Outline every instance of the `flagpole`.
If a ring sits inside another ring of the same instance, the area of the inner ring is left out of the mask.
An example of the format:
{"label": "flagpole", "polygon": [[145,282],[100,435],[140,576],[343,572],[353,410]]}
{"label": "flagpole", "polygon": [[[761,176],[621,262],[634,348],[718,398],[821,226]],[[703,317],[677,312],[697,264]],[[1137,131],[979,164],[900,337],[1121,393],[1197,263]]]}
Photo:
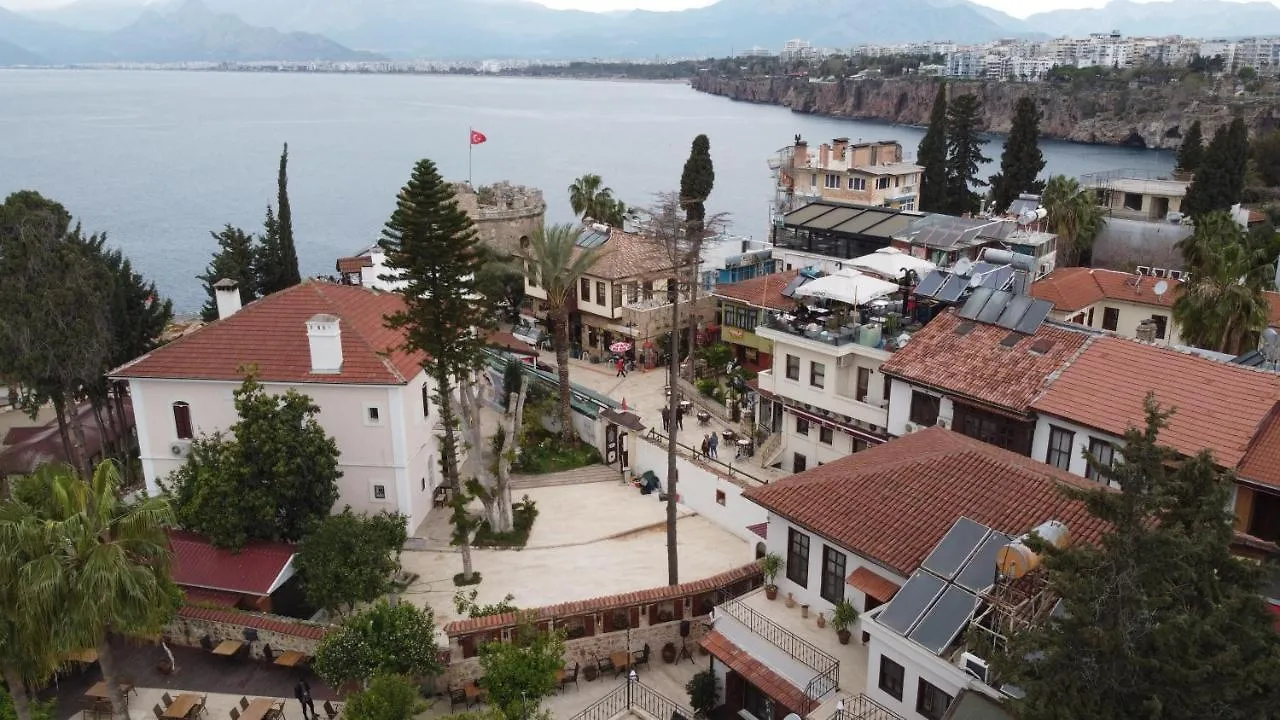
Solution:
{"label": "flagpole", "polygon": [[474,130],[473,128],[469,128],[468,137],[468,186],[472,187],[472,154],[474,143],[472,142]]}

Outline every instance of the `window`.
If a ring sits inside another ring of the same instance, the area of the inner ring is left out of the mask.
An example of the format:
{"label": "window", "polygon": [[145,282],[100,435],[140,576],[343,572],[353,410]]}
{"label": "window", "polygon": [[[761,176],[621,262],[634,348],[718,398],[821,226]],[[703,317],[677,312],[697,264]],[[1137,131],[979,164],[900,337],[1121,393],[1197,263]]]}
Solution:
{"label": "window", "polygon": [[1165,339],[1167,330],[1168,317],[1164,315],[1152,315],[1151,320],[1156,324],[1156,339]]}
{"label": "window", "polygon": [[800,359],[796,356],[787,354],[786,359],[786,379],[791,380],[798,381],[800,373]]}
{"label": "window", "polygon": [[385,485],[379,484],[374,484],[372,487],[372,495],[374,500],[386,500],[387,495]]}
{"label": "window", "polygon": [[823,555],[823,567],[820,592],[822,598],[834,604],[844,600],[844,588],[846,581],[846,555],[824,544]]}
{"label": "window", "polygon": [[896,662],[881,654],[880,661],[878,688],[900,701],[903,697],[904,675],[904,667]]}
{"label": "window", "polygon": [[1110,307],[1104,307],[1102,325],[1103,329],[1115,332],[1118,326],[1119,313],[1119,309]]}
{"label": "window", "polygon": [[956,403],[952,429],[972,438],[1030,457],[1032,450],[1032,439],[1034,424],[1020,421],[998,414],[960,403]]}
{"label": "window", "polygon": [[376,406],[366,406],[366,425],[377,425],[381,424],[380,409]]}
{"label": "window", "polygon": [[914,199],[910,201],[906,201],[901,204],[901,209],[905,211],[915,211],[915,204]]}
{"label": "window", "polygon": [[1046,461],[1049,464],[1062,470],[1069,470],[1072,456],[1072,449],[1074,442],[1074,432],[1051,425]]}
{"label": "window", "polygon": [[628,302],[633,303],[637,302],[639,299],[640,286],[637,282],[627,283],[627,292]]}
{"label": "window", "polygon": [[430,387],[428,383],[424,382],[421,391],[422,413],[424,418],[429,418],[430,396]]}
{"label": "window", "polygon": [[931,720],[941,720],[952,700],[952,697],[921,678],[919,681],[916,706],[916,712]]}
{"label": "window", "polygon": [[825,364],[811,361],[810,385],[819,388],[824,388],[825,380]]}
{"label": "window", "polygon": [[930,426],[936,424],[940,409],[940,398],[923,392],[912,390],[909,420],[917,425]]}
{"label": "window", "polygon": [[585,278],[580,280],[580,293],[579,301],[584,303],[590,301],[590,295],[591,281]]}
{"label": "window", "polygon": [[717,504],[722,506],[726,506],[726,493],[722,490],[717,489],[715,492],[715,499]]}
{"label": "window", "polygon": [[890,187],[890,177],[878,177],[876,180],[876,188],[881,190],[886,189]]}
{"label": "window", "polygon": [[612,288],[612,303],[615,308],[621,307],[623,303],[623,289],[621,283],[613,283]]}
{"label": "window", "polygon": [[[1109,467],[1114,465],[1115,447],[1107,441],[1091,437],[1088,450],[1091,456],[1104,466]],[[1095,481],[1109,483],[1111,478],[1094,469],[1091,462],[1086,470],[1086,477]]]}
{"label": "window", "polygon": [[832,427],[822,426],[819,429],[819,441],[825,444],[832,445],[833,443],[833,431]]}
{"label": "window", "polygon": [[839,189],[841,185],[840,176],[835,174],[826,174],[824,180],[824,186],[829,189]]}
{"label": "window", "polygon": [[529,262],[527,265],[526,275],[527,281],[530,287],[537,287],[538,283],[537,265],[533,262]]}
{"label": "window", "polygon": [[807,466],[807,457],[799,453],[793,453],[793,473],[800,473],[806,470]]}
{"label": "window", "polygon": [[861,191],[865,191],[866,187],[866,182],[865,178],[859,177],[851,177],[849,180],[849,189]]}
{"label": "window", "polygon": [[605,282],[596,281],[596,303],[600,305],[607,305],[606,297]]}
{"label": "window", "polygon": [[800,417],[795,417],[795,428],[797,434],[807,436],[809,429],[809,421]]}
{"label": "window", "polygon": [[193,427],[191,419],[189,404],[182,401],[173,403],[172,408],[174,418],[176,435],[178,439],[188,440],[193,438]]}
{"label": "window", "polygon": [[773,720],[774,714],[774,701],[752,684],[744,681],[743,694],[743,710],[759,720]]}
{"label": "window", "polygon": [[869,368],[859,367],[856,370],[857,374],[856,383],[856,400],[860,402],[865,402],[867,398],[871,372]]}
{"label": "window", "polygon": [[807,587],[809,560],[809,549],[810,539],[808,535],[798,531],[794,528],[789,528],[788,553],[786,563],[786,574],[788,579],[802,587]]}
{"label": "window", "polygon": [[644,300],[651,300],[653,297],[653,291],[654,289],[652,280],[644,280],[642,286],[642,294]]}

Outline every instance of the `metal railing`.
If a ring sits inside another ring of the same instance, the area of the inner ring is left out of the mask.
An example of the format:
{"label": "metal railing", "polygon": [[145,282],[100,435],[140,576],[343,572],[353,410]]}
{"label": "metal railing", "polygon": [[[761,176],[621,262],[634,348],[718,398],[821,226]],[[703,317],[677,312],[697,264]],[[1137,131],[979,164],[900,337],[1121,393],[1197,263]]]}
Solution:
{"label": "metal railing", "polygon": [[863,693],[847,698],[843,709],[838,709],[831,715],[829,720],[904,720],[899,715],[872,700]]}
{"label": "metal railing", "polygon": [[819,673],[826,673],[835,666],[834,679],[838,685],[838,660],[807,641],[801,638],[739,600],[734,599],[721,604],[722,610],[753,632],[771,643],[802,664]]}
{"label": "metal railing", "polygon": [[[678,453],[682,456],[708,466],[714,470],[723,473],[729,478],[742,477],[763,485],[768,485],[770,480],[758,477],[744,470],[744,466],[752,466],[753,462],[751,458],[736,458],[734,449],[726,449],[727,462],[713,458],[708,458],[702,455],[700,449],[685,444],[677,440],[677,447],[685,452]],[[668,436],[656,427],[652,427],[639,438],[658,445],[665,450],[667,446]],[[660,477],[665,477],[665,464],[659,473]],[[662,485],[662,492],[666,492],[665,480]]]}
{"label": "metal railing", "polygon": [[693,720],[694,712],[637,680],[632,680],[629,674],[618,687],[573,716],[571,720],[608,720],[627,710],[638,709],[658,720]]}
{"label": "metal railing", "polygon": [[839,662],[835,661],[831,666],[815,675],[805,686],[805,695],[808,699],[804,714],[808,716],[820,703],[822,698],[838,689],[839,681]]}

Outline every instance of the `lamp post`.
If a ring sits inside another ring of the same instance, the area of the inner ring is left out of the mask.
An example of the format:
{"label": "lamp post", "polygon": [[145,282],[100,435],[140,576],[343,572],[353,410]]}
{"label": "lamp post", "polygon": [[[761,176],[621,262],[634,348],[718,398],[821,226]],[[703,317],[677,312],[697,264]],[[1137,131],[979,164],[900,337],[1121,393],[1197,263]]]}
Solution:
{"label": "lamp post", "polygon": [[627,698],[627,706],[629,710],[632,706],[632,683],[636,681],[638,677],[635,670],[631,669],[628,673],[627,678],[626,694]]}

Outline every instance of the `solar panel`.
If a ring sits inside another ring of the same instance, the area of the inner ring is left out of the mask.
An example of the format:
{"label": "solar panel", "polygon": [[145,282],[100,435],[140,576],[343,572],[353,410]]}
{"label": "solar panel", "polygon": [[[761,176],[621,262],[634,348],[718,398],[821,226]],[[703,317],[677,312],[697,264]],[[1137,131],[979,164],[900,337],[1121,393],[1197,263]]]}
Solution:
{"label": "solar panel", "polygon": [[784,217],[784,224],[793,226],[802,224],[807,221],[833,210],[836,206],[820,203],[813,203],[788,213]]}
{"label": "solar panel", "polygon": [[941,593],[946,585],[945,581],[929,573],[917,570],[907,581],[877,618],[879,623],[905,636]]}
{"label": "solar panel", "polygon": [[1022,317],[1015,329],[1019,332],[1027,334],[1032,334],[1036,333],[1053,308],[1052,303],[1044,300],[1035,300]]}
{"label": "solar panel", "polygon": [[976,595],[958,586],[948,587],[939,599],[929,608],[908,637],[936,654],[940,654],[952,644],[972,617],[978,603]]}
{"label": "solar panel", "polygon": [[983,307],[991,297],[993,290],[989,288],[978,287],[969,297],[959,312],[960,317],[969,320],[975,320]]}
{"label": "solar panel", "polygon": [[1011,538],[1004,534],[993,531],[975,552],[957,575],[954,582],[958,585],[976,593],[984,590],[994,584],[996,572],[996,559],[1000,548],[1011,542]]}
{"label": "solar panel", "polygon": [[986,526],[964,517],[960,517],[924,561],[921,567],[948,581],[954,579],[966,561],[983,542],[990,531]]}
{"label": "solar panel", "polygon": [[980,312],[977,318],[979,321],[988,324],[994,324],[1012,297],[1007,291],[995,290],[986,304]]}
{"label": "solar panel", "polygon": [[600,232],[592,227],[588,227],[580,234],[575,243],[578,247],[587,248],[591,248],[598,247],[604,244],[609,238],[608,232]]}
{"label": "solar panel", "polygon": [[1032,303],[1033,299],[1025,295],[1015,295],[1010,299],[1005,308],[995,323],[1001,327],[1011,330],[1015,328]]}
{"label": "solar panel", "polygon": [[951,275],[941,289],[937,292],[935,296],[939,301],[948,302],[953,302],[957,301],[968,287],[969,283],[969,279],[963,276]]}
{"label": "solar panel", "polygon": [[811,279],[803,274],[799,274],[796,278],[789,282],[787,286],[782,290],[781,294],[785,297],[793,297],[795,291],[803,284],[809,281]]}
{"label": "solar panel", "polygon": [[933,297],[941,287],[948,276],[940,270],[931,270],[918,284],[915,290],[916,296]]}

